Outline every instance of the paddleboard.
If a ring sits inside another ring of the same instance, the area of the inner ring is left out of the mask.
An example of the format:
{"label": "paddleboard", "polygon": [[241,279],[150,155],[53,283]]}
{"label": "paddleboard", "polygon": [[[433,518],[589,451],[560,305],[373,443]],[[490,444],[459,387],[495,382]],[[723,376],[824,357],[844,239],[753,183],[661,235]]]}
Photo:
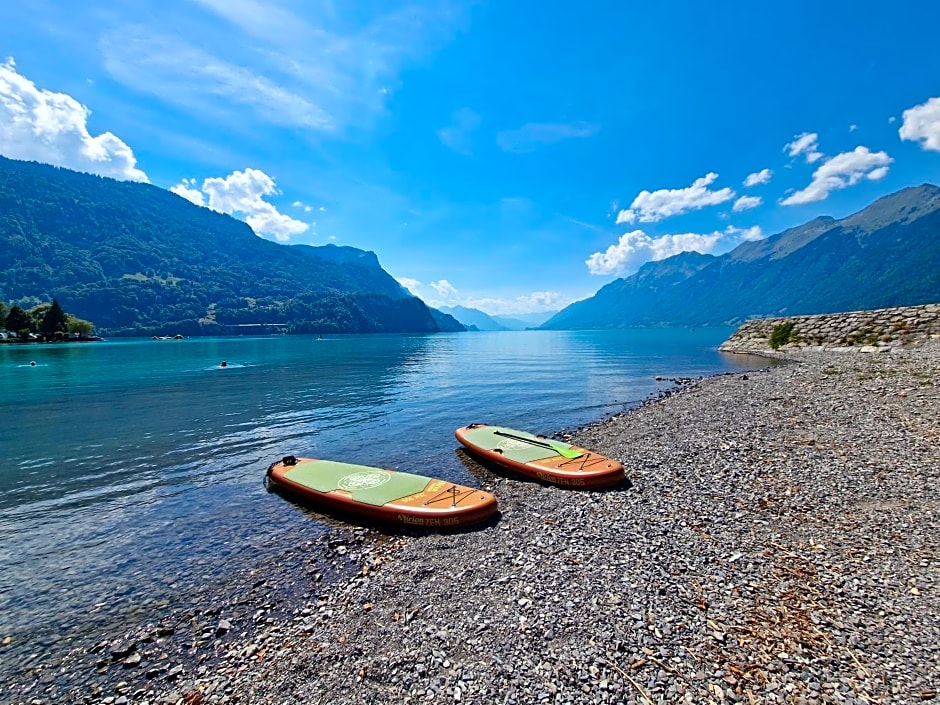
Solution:
{"label": "paddleboard", "polygon": [[455,430],[456,438],[470,451],[481,458],[511,469],[522,475],[548,483],[565,487],[589,489],[608,487],[620,483],[624,478],[624,469],[620,462],[586,449],[542,436],[505,427],[482,424],[472,424]]}
{"label": "paddleboard", "polygon": [[466,526],[484,521],[494,516],[497,510],[496,498],[492,494],[444,480],[374,467],[327,460],[288,456],[268,467],[267,475],[269,481],[291,494],[324,507],[379,521],[424,528],[449,528]]}

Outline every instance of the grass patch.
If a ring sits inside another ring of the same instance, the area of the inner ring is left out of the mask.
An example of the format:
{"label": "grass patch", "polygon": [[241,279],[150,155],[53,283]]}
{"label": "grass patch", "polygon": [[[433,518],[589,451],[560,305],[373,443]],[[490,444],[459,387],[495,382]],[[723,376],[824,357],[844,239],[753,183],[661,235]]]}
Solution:
{"label": "grass patch", "polygon": [[786,345],[795,340],[794,331],[795,325],[795,321],[788,321],[777,325],[771,333],[769,340],[772,349],[777,350],[782,346]]}

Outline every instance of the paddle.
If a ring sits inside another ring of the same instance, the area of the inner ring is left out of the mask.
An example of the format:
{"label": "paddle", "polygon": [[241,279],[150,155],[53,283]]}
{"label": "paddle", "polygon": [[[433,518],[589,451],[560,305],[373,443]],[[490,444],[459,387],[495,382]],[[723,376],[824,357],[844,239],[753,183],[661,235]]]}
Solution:
{"label": "paddle", "polygon": [[562,447],[548,442],[516,435],[500,431],[495,431],[494,434],[500,436],[505,437],[524,442],[534,445],[544,447],[553,451],[566,458],[571,459],[577,458],[583,455],[582,452],[569,448]]}

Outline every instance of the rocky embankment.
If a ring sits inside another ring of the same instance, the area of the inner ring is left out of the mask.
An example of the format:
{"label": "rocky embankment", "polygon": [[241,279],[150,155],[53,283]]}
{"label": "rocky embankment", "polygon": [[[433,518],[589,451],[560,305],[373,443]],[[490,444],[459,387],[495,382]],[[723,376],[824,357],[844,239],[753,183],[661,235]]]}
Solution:
{"label": "rocky embankment", "polygon": [[757,319],[746,322],[721,346],[722,350],[737,352],[767,352],[777,349],[808,348],[833,350],[837,352],[854,351],[867,353],[884,352],[934,339],[940,339],[940,303],[916,306],[899,307],[844,313]]}
{"label": "rocky embankment", "polygon": [[907,703],[934,700],[940,684],[940,341],[877,356],[792,350],[788,363],[768,370],[702,379],[669,396],[570,434],[575,441],[624,460],[630,482],[608,492],[577,492],[521,481],[479,467],[480,484],[498,493],[503,516],[495,523],[466,533],[413,535],[379,541],[372,531],[333,536],[329,561],[349,569],[334,579],[312,582],[290,600],[274,601],[267,587],[292,577],[270,572],[225,601],[76,653],[54,667],[33,669],[31,678],[8,686],[4,695],[15,702],[178,703],[518,703]]}

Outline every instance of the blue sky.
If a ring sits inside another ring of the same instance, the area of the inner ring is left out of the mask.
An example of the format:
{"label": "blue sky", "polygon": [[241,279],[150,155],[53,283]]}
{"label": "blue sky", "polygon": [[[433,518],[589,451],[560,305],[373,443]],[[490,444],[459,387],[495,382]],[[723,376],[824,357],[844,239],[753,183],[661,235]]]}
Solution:
{"label": "blue sky", "polygon": [[747,239],[767,236],[822,214],[843,216],[900,187],[940,181],[940,2],[721,2],[361,2],[338,0],[128,0],[124,2],[27,0],[0,5],[0,153],[122,178],[144,180],[249,222],[260,236],[280,242],[349,245],[376,252],[384,268],[432,305],[466,305],[499,315],[559,308],[654,259],[690,249],[721,254]]}

